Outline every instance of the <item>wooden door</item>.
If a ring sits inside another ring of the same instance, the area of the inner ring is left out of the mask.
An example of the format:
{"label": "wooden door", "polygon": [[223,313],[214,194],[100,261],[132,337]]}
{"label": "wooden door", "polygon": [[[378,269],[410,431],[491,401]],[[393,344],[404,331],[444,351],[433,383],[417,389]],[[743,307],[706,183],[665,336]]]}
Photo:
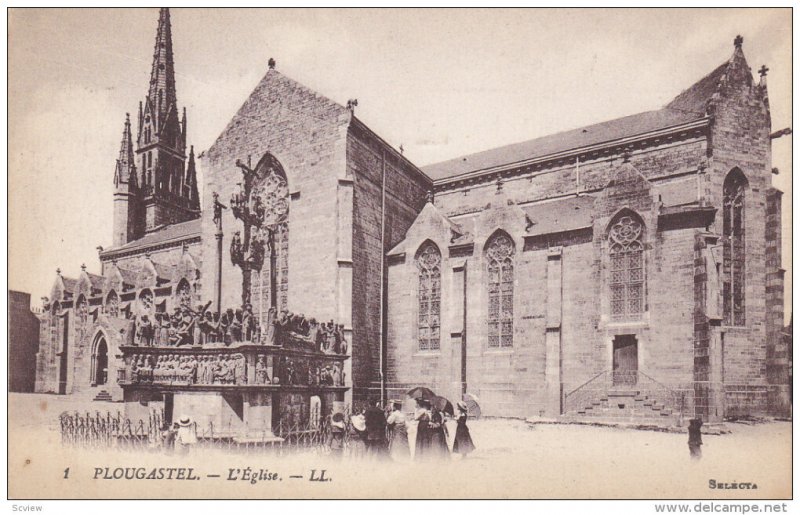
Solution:
{"label": "wooden door", "polygon": [[613,359],[613,385],[632,385],[637,383],[638,375],[638,346],[635,336],[631,335],[616,336],[614,340]]}

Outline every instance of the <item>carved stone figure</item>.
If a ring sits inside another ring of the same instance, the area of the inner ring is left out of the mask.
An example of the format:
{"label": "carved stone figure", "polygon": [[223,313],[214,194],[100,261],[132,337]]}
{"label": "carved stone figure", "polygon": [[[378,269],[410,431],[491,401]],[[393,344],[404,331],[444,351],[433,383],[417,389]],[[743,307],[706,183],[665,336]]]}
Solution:
{"label": "carved stone figure", "polygon": [[266,365],[264,356],[259,356],[255,368],[255,380],[257,384],[270,384],[270,380],[268,376],[268,371]]}

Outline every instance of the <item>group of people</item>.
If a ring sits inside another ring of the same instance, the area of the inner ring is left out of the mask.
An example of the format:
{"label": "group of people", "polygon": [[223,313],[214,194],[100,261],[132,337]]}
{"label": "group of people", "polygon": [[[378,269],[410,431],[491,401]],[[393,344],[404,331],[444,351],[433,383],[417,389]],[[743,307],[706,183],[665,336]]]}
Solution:
{"label": "group of people", "polygon": [[204,306],[200,305],[194,310],[185,305],[176,307],[172,314],[157,312],[153,315],[154,320],[146,313],[135,319],[135,346],[153,347],[216,344],[221,343],[227,346],[239,342],[250,342],[268,345],[282,345],[289,340],[302,342],[308,350],[329,354],[347,355],[348,346],[345,337],[344,324],[335,324],[332,319],[328,322],[318,322],[313,318],[307,318],[302,314],[296,314],[284,309],[278,317],[275,307],[269,307],[266,324],[263,330],[249,303],[245,303],[242,308],[235,309],[229,308],[221,313],[208,311],[209,303]]}
{"label": "group of people", "polygon": [[166,424],[161,428],[160,437],[160,446],[165,449],[167,453],[171,453],[176,450],[181,454],[187,454],[198,442],[195,423],[187,416],[181,416],[178,422],[173,423],[172,425]]}
{"label": "group of people", "polygon": [[[158,356],[148,355],[133,355],[128,368],[128,380],[133,383],[174,383],[197,384],[247,384],[247,367],[245,358],[241,354],[229,355],[202,355],[198,356],[190,355],[167,354]],[[258,365],[255,369],[258,375]]]}
{"label": "group of people", "polygon": [[[332,455],[343,456],[347,447],[349,457],[358,459],[366,456],[379,459],[388,458],[397,461],[408,461],[411,457],[412,444],[409,439],[409,429],[412,425],[402,410],[402,401],[392,401],[384,411],[378,401],[366,409],[351,417],[348,424],[342,413],[333,414],[329,442]],[[416,434],[413,445],[413,460],[420,461],[450,458],[451,452],[448,442],[448,430],[446,424],[449,416],[425,399],[416,399],[416,408],[413,418],[416,423]],[[464,457],[475,449],[467,424],[468,412],[466,404],[459,402],[457,406],[458,414],[455,418],[457,425],[453,442],[452,453],[460,454]],[[345,446],[345,435],[349,436]]]}

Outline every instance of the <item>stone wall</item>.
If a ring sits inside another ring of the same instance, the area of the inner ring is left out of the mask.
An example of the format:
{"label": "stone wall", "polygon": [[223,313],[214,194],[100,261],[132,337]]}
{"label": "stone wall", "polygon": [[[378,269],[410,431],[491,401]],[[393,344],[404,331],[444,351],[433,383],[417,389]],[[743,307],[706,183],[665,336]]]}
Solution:
{"label": "stone wall", "polygon": [[33,392],[35,387],[36,369],[36,357],[39,347],[40,320],[31,310],[29,293],[9,290],[9,346],[8,350],[9,392]]}

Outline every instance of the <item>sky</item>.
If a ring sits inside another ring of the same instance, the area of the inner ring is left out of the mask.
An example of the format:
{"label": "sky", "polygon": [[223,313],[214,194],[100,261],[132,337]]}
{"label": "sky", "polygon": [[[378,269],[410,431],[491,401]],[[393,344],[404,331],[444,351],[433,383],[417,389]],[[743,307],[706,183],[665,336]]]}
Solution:
{"label": "sky", "polygon": [[[275,58],[279,71],[343,105],[351,98],[358,99],[357,116],[418,166],[648,110],[658,109],[731,56],[736,34],[744,36],[744,53],[753,71],[766,63],[773,130],[791,126],[791,11],[787,9],[621,9],[426,10],[188,9],[171,9],[178,103],[188,111],[188,141],[198,153],[209,148],[267,70],[268,58]],[[84,262],[90,272],[100,273],[97,246],[111,246],[113,174],[126,112],[133,116],[147,92],[158,13],[156,8],[134,9],[12,9],[9,13],[9,288],[32,293],[34,306],[49,292],[59,266],[65,275],[77,277]],[[791,304],[791,136],[773,141],[773,165],[781,170],[772,183],[783,191],[783,267],[787,269],[787,320]]]}

